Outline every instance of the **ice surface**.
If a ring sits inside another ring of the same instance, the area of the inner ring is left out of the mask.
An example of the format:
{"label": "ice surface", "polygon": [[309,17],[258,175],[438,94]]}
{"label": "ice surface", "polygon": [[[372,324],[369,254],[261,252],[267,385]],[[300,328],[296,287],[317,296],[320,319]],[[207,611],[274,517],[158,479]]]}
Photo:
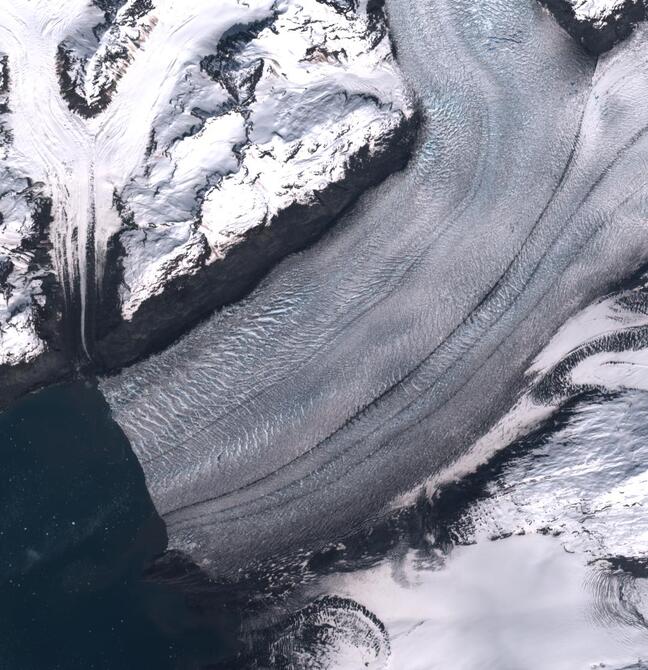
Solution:
{"label": "ice surface", "polygon": [[[109,245],[123,250],[121,293],[123,318],[130,318],[145,300],[164,291],[168,283],[220,258],[250,232],[293,203],[315,200],[320,190],[344,179],[350,161],[361,152],[369,153],[414,112],[395,64],[385,29],[365,6],[346,13],[318,0],[191,0],[160,2],[133,0],[123,3],[109,18],[88,0],[61,3],[50,0],[1,0],[0,5],[0,46],[8,75],[11,104],[3,122],[11,136],[11,153],[1,157],[6,169],[37,184],[52,203],[54,264],[69,303],[79,304],[81,341],[90,356],[92,326],[87,308],[102,294]],[[20,200],[14,188],[10,200]],[[33,350],[25,335],[25,348]]]}
{"label": "ice surface", "polygon": [[644,171],[648,137],[648,75],[645,26],[595,64],[535,2],[417,0],[406,4],[392,0],[388,5],[402,67],[422,98],[427,116],[426,134],[411,166],[362,201],[336,231],[311,252],[295,257],[276,270],[249,300],[212,318],[172,349],[102,384],[142,463],[154,498],[169,526],[173,544],[218,569],[335,534],[382,509],[391,499],[456,460],[523,396],[531,381],[524,373],[566,320],[637,270],[648,259]]}
{"label": "ice surface", "polygon": [[618,397],[576,405],[567,423],[518,457],[508,462],[488,486],[488,497],[468,507],[458,525],[458,535],[466,542],[519,533],[543,532],[558,535],[566,550],[588,554],[590,560],[621,557],[640,560],[648,558],[648,524],[646,510],[648,503],[648,464],[645,429],[648,410],[648,394],[638,391],[621,393]]}
{"label": "ice surface", "polygon": [[5,160],[8,168],[35,182],[45,185],[43,194],[52,200],[54,255],[55,267],[60,278],[76,275],[85,277],[85,254],[78,254],[78,248],[85,248],[88,242],[88,221],[90,213],[91,154],[88,137],[81,120],[72,116],[60,97],[55,64],[56,48],[89,8],[88,1],[78,0],[61,5],[50,0],[39,0],[35,2],[1,2],[0,41],[6,54],[10,77],[9,83],[10,113],[6,122],[12,137],[12,155]]}
{"label": "ice surface", "polygon": [[[589,670],[593,668],[623,669],[642,659],[648,644],[648,631],[637,622],[627,619],[601,616],[600,607],[607,604],[593,586],[598,579],[609,584],[613,580],[585,562],[581,556],[566,553],[554,537],[528,536],[455,548],[446,558],[427,556],[425,552],[412,549],[399,559],[386,559],[374,568],[332,575],[311,589],[355,600],[370,611],[385,625],[391,645],[389,663],[376,664],[376,669],[424,670],[451,667],[461,670],[481,668],[519,668],[525,670]],[[353,667],[324,663],[314,667],[347,669]]]}
{"label": "ice surface", "polygon": [[[279,637],[285,649],[309,649],[308,662],[320,668],[347,667],[335,651],[344,646],[345,634],[335,627],[323,646],[307,644],[308,632],[317,625],[318,604],[329,598],[338,599],[370,613],[383,625],[382,659],[371,667],[410,670],[452,667],[470,669],[479,668],[606,668],[639,670],[646,667],[648,599],[646,513],[648,460],[645,447],[648,393],[628,392],[611,395],[591,394],[564,409],[540,431],[521,440],[463,479],[446,485],[427,500],[418,498],[415,505],[305,558],[302,554],[278,568],[269,565],[275,580],[297,585],[286,595],[279,589],[269,599],[272,609],[297,608],[302,627],[288,625]],[[364,649],[363,635],[357,635],[356,655]]]}
{"label": "ice surface", "polygon": [[29,363],[44,352],[46,345],[37,332],[38,309],[46,299],[43,289],[43,278],[52,273],[52,268],[36,255],[38,247],[43,244],[45,235],[39,220],[39,199],[42,195],[39,186],[31,183],[28,175],[6,164],[16,158],[12,132],[7,121],[12,103],[9,86],[11,76],[7,55],[0,53],[0,287],[0,366]]}
{"label": "ice surface", "polygon": [[[435,491],[432,498],[418,497],[414,506],[399,510],[312,553],[304,552],[264,565],[262,574],[270,585],[265,596],[271,619],[280,621],[264,635],[273,650],[277,645],[296,667],[354,668],[353,659],[364,653],[370,668],[420,670],[448,668],[592,669],[637,670],[646,669],[648,598],[645,475],[648,465],[645,451],[647,392],[626,392],[617,394],[591,394],[570,404],[538,431],[497,454],[476,471]],[[364,614],[354,629],[328,615],[328,603],[334,601],[347,611]],[[369,655],[367,640],[374,641],[375,651]]]}

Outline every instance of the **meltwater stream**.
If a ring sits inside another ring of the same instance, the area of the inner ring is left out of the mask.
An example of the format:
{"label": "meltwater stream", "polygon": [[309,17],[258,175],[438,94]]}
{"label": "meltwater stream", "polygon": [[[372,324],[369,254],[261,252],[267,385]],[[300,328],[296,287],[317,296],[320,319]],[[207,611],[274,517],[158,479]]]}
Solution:
{"label": "meltwater stream", "polygon": [[568,317],[635,273],[648,259],[644,169],[648,140],[648,74],[645,26],[600,61],[586,56],[535,1],[391,0],[387,3],[401,64],[424,108],[426,123],[410,167],[364,197],[321,244],[284,262],[246,301],[220,312],[165,352],[101,383],[119,423],[124,428],[144,469],[153,500],[168,525],[171,543],[217,573],[237,571],[242,564],[340,535],[380,512],[391,499],[448,465],[486,432],[530,385],[524,371]]}

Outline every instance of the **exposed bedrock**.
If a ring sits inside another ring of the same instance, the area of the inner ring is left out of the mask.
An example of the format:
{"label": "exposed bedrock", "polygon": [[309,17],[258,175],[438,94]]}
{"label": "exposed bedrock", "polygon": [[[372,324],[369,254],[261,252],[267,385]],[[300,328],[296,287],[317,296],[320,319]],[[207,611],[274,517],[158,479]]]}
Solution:
{"label": "exposed bedrock", "polygon": [[[74,371],[73,354],[64,327],[64,299],[60,288],[53,273],[43,273],[42,266],[32,266],[39,283],[39,293],[31,307],[26,307],[24,312],[15,312],[12,319],[0,324],[2,333],[1,346],[7,353],[0,364],[0,408],[27,392],[51,383],[67,379]],[[11,356],[11,345],[8,340],[17,339],[20,343],[20,353],[14,357]],[[31,341],[31,347],[27,350],[24,345],[25,340]]]}
{"label": "exposed bedrock", "polygon": [[94,333],[92,357],[103,369],[114,369],[164,345],[215,308],[241,298],[279,259],[316,241],[358,195],[407,163],[420,120],[394,66],[382,5],[341,8],[336,4],[307,0],[264,15],[256,13],[246,22],[231,26],[211,54],[195,54],[171,92],[173,97],[156,107],[145,154],[113,198],[123,225],[109,238]]}
{"label": "exposed bedrock", "polygon": [[[195,273],[172,277],[161,292],[157,292],[145,300],[130,319],[124,319],[115,307],[120,302],[104,303],[97,313],[97,329],[95,337],[94,360],[102,369],[115,369],[129,363],[147,353],[165,346],[197,321],[215,309],[240,299],[282,258],[313,243],[336,222],[338,216],[366,189],[376,185],[394,171],[402,169],[407,163],[416,135],[418,117],[414,115],[386,138],[375,154],[370,156],[368,150],[362,150],[350,160],[345,178],[322,189],[312,201],[305,203],[293,202],[265,225],[248,230],[222,259],[206,264],[209,255],[208,246],[199,261],[202,267]],[[117,269],[124,251],[122,247],[113,252]],[[105,284],[107,293],[118,285]],[[122,277],[116,271],[113,280],[121,281]]]}
{"label": "exposed bedrock", "polygon": [[62,95],[72,110],[86,118],[92,118],[105,111],[110,104],[121,79],[155,24],[154,3],[150,0],[127,0],[123,2],[108,2],[95,2],[98,10],[95,19],[83,22],[80,30],[60,43],[57,52],[57,70]]}
{"label": "exposed bedrock", "polygon": [[[97,1],[76,0],[63,8],[52,0],[3,3],[0,25],[0,112],[1,170],[6,189],[0,195],[0,215],[7,211],[0,237],[0,281],[12,283],[14,298],[2,317],[2,359],[17,372],[5,375],[6,393],[0,380],[0,401],[80,367],[110,371],[167,344],[209,312],[241,297],[281,258],[314,242],[361,193],[407,163],[420,122],[412,99],[395,62],[382,3],[326,3],[319,0],[251,0],[191,0],[185,3],[156,3],[151,0]],[[30,201],[47,202],[49,218],[38,239],[50,247],[36,259],[26,255],[23,241],[30,237]],[[43,327],[34,325],[43,311],[58,314]],[[34,368],[19,375],[25,384],[11,382],[24,362]]]}
{"label": "exposed bedrock", "polygon": [[52,262],[52,244],[51,240],[52,204],[42,184],[34,182],[20,164],[14,143],[14,135],[10,120],[12,108],[11,84],[12,76],[8,55],[0,52],[0,405],[30,389],[64,377],[70,372],[69,353],[63,328],[64,301],[61,287]]}
{"label": "exposed bedrock", "polygon": [[552,11],[561,26],[569,33],[591,54],[597,56],[609,50],[616,44],[627,38],[633,31],[638,23],[646,19],[648,12],[645,0],[538,0],[545,6]]}
{"label": "exposed bedrock", "polygon": [[16,179],[6,171],[0,172],[5,188],[18,187],[21,198],[10,207],[7,203],[18,195],[10,190],[0,195],[0,406],[34,388],[66,377],[71,371],[71,349],[64,328],[65,304],[61,288],[51,263],[51,244],[49,236],[51,219],[50,202],[38,194],[38,190],[21,179]]}

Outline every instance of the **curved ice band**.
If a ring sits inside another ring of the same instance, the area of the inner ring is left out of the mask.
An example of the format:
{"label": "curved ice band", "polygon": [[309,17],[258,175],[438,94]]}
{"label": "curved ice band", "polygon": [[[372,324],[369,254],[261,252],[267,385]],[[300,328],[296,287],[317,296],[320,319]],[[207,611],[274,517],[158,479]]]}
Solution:
{"label": "curved ice band", "polygon": [[167,521],[172,543],[223,570],[271,553],[331,537],[379,512],[391,498],[452,461],[492,426],[530,384],[524,371],[567,318],[642,267],[648,256],[644,168],[648,147],[648,74],[645,27],[597,62],[584,54],[534,0],[505,1],[391,0],[388,4],[402,66],[424,99],[428,120],[426,138],[410,168],[367,196],[337,231],[311,252],[287,261],[248,301],[213,318],[172,349],[103,385],[143,465],[154,500]]}

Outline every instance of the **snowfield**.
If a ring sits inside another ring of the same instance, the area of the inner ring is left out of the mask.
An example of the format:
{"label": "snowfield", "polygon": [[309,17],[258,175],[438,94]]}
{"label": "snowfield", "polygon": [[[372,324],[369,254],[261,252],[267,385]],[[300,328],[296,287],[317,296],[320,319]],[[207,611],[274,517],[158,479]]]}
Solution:
{"label": "snowfield", "polygon": [[[103,10],[88,0],[0,0],[0,51],[6,108],[0,107],[2,190],[0,252],[13,269],[9,275],[0,268],[0,280],[11,285],[0,314],[0,364],[26,363],[49,348],[38,326],[38,301],[44,300],[38,276],[44,271],[57,278],[65,299],[61,309],[77,334],[79,348],[92,359],[95,333],[107,329],[97,312],[104,308],[130,321],[149,299],[185,277],[195,277],[259,231],[269,229],[292,206],[320,206],[321,192],[345,181],[344,192],[330,209],[330,220],[363,188],[347,185],[353,169],[370,169],[373,157],[385,153],[388,142],[413,120],[414,108],[394,61],[382,10],[319,0],[135,0],[101,4]],[[39,241],[51,244],[51,267],[24,250],[44,207],[51,218]],[[28,205],[39,196],[40,211]]]}
{"label": "snowfield", "polygon": [[639,23],[646,19],[647,8],[644,0],[539,0],[542,4],[549,8],[555,15],[560,25],[576,39],[591,56],[599,56],[613,48],[616,44],[626,39],[634,30]]}

